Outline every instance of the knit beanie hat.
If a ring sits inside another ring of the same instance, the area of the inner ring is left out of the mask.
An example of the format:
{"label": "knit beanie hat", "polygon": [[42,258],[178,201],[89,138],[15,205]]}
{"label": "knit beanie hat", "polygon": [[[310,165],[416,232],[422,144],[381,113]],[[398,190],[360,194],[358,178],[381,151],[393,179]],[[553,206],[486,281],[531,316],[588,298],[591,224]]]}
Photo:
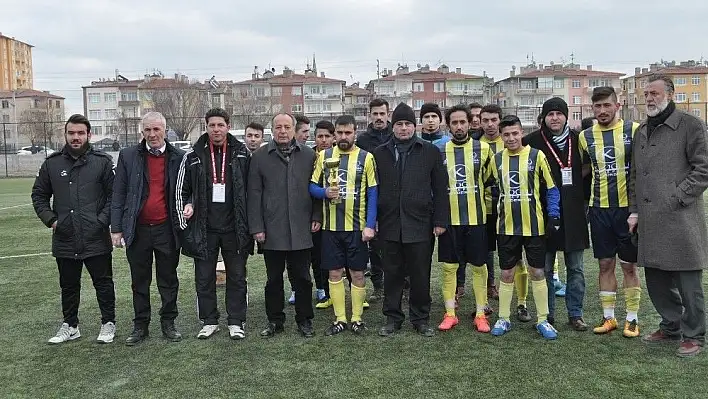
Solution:
{"label": "knit beanie hat", "polygon": [[557,97],[553,97],[544,102],[542,109],[541,116],[544,119],[552,111],[558,111],[562,113],[568,119],[568,106],[566,102],[561,98]]}
{"label": "knit beanie hat", "polygon": [[437,114],[440,120],[442,121],[442,114],[440,109],[438,105],[434,103],[426,103],[422,105],[420,112],[420,118],[421,122],[423,121],[423,117],[427,114],[429,113],[433,113]]}
{"label": "knit beanie hat", "polygon": [[401,102],[394,110],[392,114],[392,118],[391,123],[394,124],[399,121],[406,121],[410,122],[414,125],[416,125],[416,120],[414,111],[410,106],[405,103]]}

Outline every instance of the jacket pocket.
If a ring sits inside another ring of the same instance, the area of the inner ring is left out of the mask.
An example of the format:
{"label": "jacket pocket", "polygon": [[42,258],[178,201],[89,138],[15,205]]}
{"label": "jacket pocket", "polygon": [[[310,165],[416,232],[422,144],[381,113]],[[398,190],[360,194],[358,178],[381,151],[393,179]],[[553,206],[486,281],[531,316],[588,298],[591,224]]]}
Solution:
{"label": "jacket pocket", "polygon": [[59,217],[56,223],[57,223],[54,233],[55,235],[63,237],[69,237],[73,236],[74,232],[73,223],[71,216],[71,214],[66,214]]}

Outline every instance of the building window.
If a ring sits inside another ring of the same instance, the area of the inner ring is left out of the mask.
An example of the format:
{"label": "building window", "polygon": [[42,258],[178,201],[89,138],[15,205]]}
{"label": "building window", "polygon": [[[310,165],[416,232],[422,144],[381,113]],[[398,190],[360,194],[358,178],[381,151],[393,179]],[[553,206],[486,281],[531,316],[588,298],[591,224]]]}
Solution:
{"label": "building window", "polygon": [[332,107],[331,103],[326,103],[324,104],[323,105],[323,111],[331,112],[332,111]]}
{"label": "building window", "polygon": [[[296,113],[301,113],[302,111],[302,105],[300,104],[292,104],[291,107],[291,112]],[[294,87],[293,89],[295,89]]]}
{"label": "building window", "polygon": [[683,103],[681,102],[686,102],[686,99],[687,97],[685,93],[676,93],[675,100],[676,98],[676,102]]}
{"label": "building window", "polygon": [[107,120],[111,119],[115,119],[117,118],[117,114],[116,109],[105,109],[104,111],[105,119]]}
{"label": "building window", "polygon": [[578,121],[582,120],[582,112],[574,111],[572,115],[572,117],[574,121]]}
{"label": "building window", "polygon": [[440,93],[445,91],[445,86],[444,82],[438,82],[434,83],[434,92],[439,93]]}
{"label": "building window", "polygon": [[695,86],[700,85],[700,77],[698,76],[693,76],[691,80],[691,84]]}
{"label": "building window", "polygon": [[122,101],[138,101],[138,97],[137,92],[126,92],[121,94]]}
{"label": "building window", "polygon": [[102,127],[103,126],[93,126],[92,125],[91,130],[92,135],[97,135],[99,136],[103,134]]}
{"label": "building window", "polygon": [[102,118],[102,114],[101,110],[89,110],[89,119],[92,120],[101,120]]}
{"label": "building window", "polygon": [[100,103],[100,94],[98,93],[89,93],[88,95],[88,99],[89,103],[94,104]]}
{"label": "building window", "polygon": [[4,114],[3,116],[2,114],[2,122],[5,123],[9,123],[9,115]]}
{"label": "building window", "polygon": [[[302,94],[302,88],[298,86],[299,87],[292,87],[292,88],[291,92],[292,96],[301,96]],[[300,112],[302,111],[297,111]]]}
{"label": "building window", "polygon": [[696,117],[700,118],[701,116],[701,110],[699,109],[693,109],[692,112],[692,114]]}
{"label": "building window", "polygon": [[576,79],[574,80],[572,80],[572,88],[581,88],[581,81]]}
{"label": "building window", "polygon": [[680,78],[676,78],[674,84],[675,82],[675,86],[685,86],[686,84],[686,78],[684,77],[678,77]]}
{"label": "building window", "polygon": [[1,103],[1,107],[4,109],[8,109],[9,107],[9,101],[7,100],[2,100]]}
{"label": "building window", "polygon": [[555,79],[554,82],[554,89],[563,89],[564,87],[564,80],[562,79]]}
{"label": "building window", "polygon": [[271,96],[275,97],[279,97],[282,96],[282,87],[272,87],[271,90]]}
{"label": "building window", "polygon": [[414,103],[414,109],[418,110],[422,108],[422,106],[425,102],[424,100],[420,99],[416,99]]}
{"label": "building window", "polygon": [[116,103],[116,93],[104,93],[104,102],[108,104],[112,104]]}
{"label": "building window", "polygon": [[61,108],[61,102],[60,100],[56,100],[56,108]]}
{"label": "building window", "polygon": [[253,90],[253,94],[257,97],[265,97],[266,95],[266,89],[263,87],[254,87]]}
{"label": "building window", "polygon": [[573,96],[573,104],[576,105],[581,105],[582,103],[582,97],[580,96]]}
{"label": "building window", "polygon": [[700,102],[700,93],[698,92],[693,92],[692,95],[692,102]]}
{"label": "building window", "polygon": [[422,83],[414,83],[413,86],[413,91],[416,92],[423,92],[424,90],[424,84]]}
{"label": "building window", "polygon": [[320,94],[320,86],[310,86],[310,94]]}

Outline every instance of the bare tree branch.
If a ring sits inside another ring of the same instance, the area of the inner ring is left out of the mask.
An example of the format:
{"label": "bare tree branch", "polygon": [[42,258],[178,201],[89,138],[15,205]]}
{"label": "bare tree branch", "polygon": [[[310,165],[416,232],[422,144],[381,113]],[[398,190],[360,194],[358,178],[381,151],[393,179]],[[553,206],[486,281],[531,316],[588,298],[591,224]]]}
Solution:
{"label": "bare tree branch", "polygon": [[190,134],[201,126],[202,117],[198,115],[204,115],[208,107],[208,102],[207,93],[199,84],[191,84],[184,82],[176,82],[167,87],[154,88],[148,91],[153,105],[153,110],[162,114],[165,118],[167,122],[167,128],[175,131],[181,140],[189,140]]}
{"label": "bare tree branch", "polygon": [[269,97],[258,97],[253,94],[245,90],[236,90],[233,94],[233,112],[231,124],[234,129],[244,129],[246,125],[252,122],[258,123],[264,126],[268,125],[274,112],[280,110],[273,110],[272,101]]}

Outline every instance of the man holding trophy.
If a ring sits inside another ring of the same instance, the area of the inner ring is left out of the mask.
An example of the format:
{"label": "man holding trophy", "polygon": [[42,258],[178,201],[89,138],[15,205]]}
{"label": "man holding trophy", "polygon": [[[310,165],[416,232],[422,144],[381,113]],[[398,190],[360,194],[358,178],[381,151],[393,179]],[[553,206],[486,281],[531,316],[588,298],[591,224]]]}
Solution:
{"label": "man holding trophy", "polygon": [[[354,334],[362,334],[366,328],[362,320],[363,311],[366,294],[364,274],[368,260],[367,242],[374,237],[376,225],[376,212],[378,192],[376,176],[376,169],[373,155],[354,145],[356,137],[356,122],[352,115],[342,115],[335,122],[335,146],[320,153],[314,169],[310,185],[310,193],[314,198],[325,199],[322,229],[322,270],[328,270],[330,298],[332,302],[336,319],[325,331],[325,335],[330,336],[341,333],[350,327]],[[345,289],[343,277],[347,268],[351,275],[351,300],[352,314],[349,327],[346,314]]]}

